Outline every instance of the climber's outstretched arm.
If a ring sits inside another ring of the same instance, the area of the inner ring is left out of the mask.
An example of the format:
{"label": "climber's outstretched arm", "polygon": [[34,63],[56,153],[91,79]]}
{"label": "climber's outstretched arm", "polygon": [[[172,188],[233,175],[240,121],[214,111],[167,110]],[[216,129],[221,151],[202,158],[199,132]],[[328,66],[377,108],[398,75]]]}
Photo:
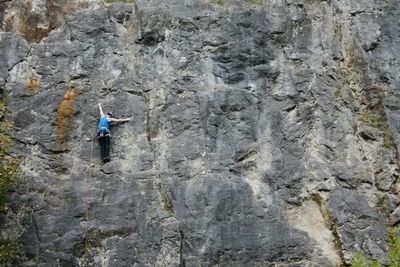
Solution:
{"label": "climber's outstretched arm", "polygon": [[118,118],[120,119],[114,118],[110,118],[110,122],[123,122],[130,121],[130,118]]}
{"label": "climber's outstretched arm", "polygon": [[98,103],[98,105],[100,113],[100,117],[106,116],[105,115],[103,111],[100,103]]}

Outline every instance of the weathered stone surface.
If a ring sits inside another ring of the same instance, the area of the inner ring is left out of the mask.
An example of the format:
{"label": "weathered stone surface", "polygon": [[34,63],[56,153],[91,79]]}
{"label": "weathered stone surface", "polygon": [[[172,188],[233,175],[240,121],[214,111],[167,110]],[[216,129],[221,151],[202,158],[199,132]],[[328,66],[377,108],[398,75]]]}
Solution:
{"label": "weathered stone surface", "polygon": [[[376,259],[384,260],[387,227],[399,221],[398,147],[400,143],[399,65],[396,59],[400,51],[398,30],[400,5],[395,1],[350,0],[346,1],[226,1],[223,6],[208,1],[139,0],[131,4],[105,4],[100,1],[72,1],[66,4],[49,1],[31,1],[42,24],[49,21],[45,38],[31,39],[15,27],[7,30],[19,32],[28,42],[14,33],[0,32],[1,61],[0,75],[9,98],[10,117],[15,121],[15,153],[25,157],[22,166],[26,183],[8,194],[10,212],[5,218],[1,236],[16,239],[19,247],[16,265],[21,266],[276,266],[345,266],[353,252],[361,250]],[[97,105],[100,101],[105,111],[113,110],[117,117],[132,117],[132,121],[112,126],[112,162],[102,165],[98,145],[94,136],[98,117]],[[45,10],[51,4],[64,14],[54,30]],[[24,13],[24,7],[11,0],[3,14]]]}
{"label": "weathered stone surface", "polygon": [[25,59],[28,53],[29,49],[25,41],[21,37],[14,33],[4,33],[2,32],[0,36],[0,50],[2,51],[0,55],[0,59],[2,63],[0,67],[0,78],[3,82],[7,77],[8,73],[15,65],[19,63]]}

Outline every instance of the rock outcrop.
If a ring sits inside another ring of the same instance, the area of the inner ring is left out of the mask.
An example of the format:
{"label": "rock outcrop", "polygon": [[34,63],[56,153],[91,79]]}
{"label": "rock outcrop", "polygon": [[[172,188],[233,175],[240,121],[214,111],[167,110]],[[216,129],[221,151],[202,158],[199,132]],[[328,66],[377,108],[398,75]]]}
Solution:
{"label": "rock outcrop", "polygon": [[[210,1],[138,0],[134,3],[103,3],[99,0],[77,1],[35,0],[29,2],[13,0],[0,2],[0,16],[3,20],[3,30],[0,34],[0,84],[9,97],[10,118],[15,122],[15,153],[23,158],[24,181],[8,193],[9,214],[3,218],[2,236],[17,240],[18,247],[17,266],[345,266],[353,252],[361,250],[376,259],[385,260],[387,226],[398,224],[400,217],[398,190],[400,129],[399,82],[399,2],[376,0],[338,0]],[[95,136],[99,102],[120,117],[133,117],[131,122],[112,126],[112,161],[102,165]]]}

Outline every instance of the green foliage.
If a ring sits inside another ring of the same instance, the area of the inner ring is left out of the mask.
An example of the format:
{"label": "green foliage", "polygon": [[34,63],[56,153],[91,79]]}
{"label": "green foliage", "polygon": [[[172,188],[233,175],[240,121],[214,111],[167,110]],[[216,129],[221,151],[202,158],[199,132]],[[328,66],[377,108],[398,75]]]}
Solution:
{"label": "green foliage", "polygon": [[12,140],[10,136],[10,132],[13,126],[12,123],[3,119],[5,110],[5,106],[3,102],[0,102],[0,213],[5,213],[5,207],[3,206],[3,202],[4,196],[9,186],[15,182],[18,171],[19,161],[16,157],[11,156],[8,152],[12,145]]}
{"label": "green foliage", "polygon": [[12,259],[14,258],[15,254],[15,250],[10,241],[6,240],[2,240],[1,242],[0,240],[0,266],[2,266],[7,263]]}
{"label": "green foliage", "polygon": [[264,1],[265,0],[248,0],[247,3],[254,5],[262,5]]}
{"label": "green foliage", "polygon": [[399,267],[400,265],[400,229],[398,226],[397,228],[393,228],[389,230],[388,238],[389,252],[388,250],[389,267]]}
{"label": "green foliage", "polygon": [[224,5],[225,4],[225,0],[211,0],[208,2],[220,5]]}
{"label": "green foliage", "polygon": [[358,253],[353,254],[352,258],[351,256],[350,265],[352,267],[379,267],[379,263],[377,261],[373,261],[368,258],[370,257],[365,256],[360,252],[356,252]]}
{"label": "green foliage", "polygon": [[[396,267],[400,267],[400,227],[399,227],[389,229],[388,234],[388,242],[389,250],[387,256],[390,262],[383,264],[383,266]],[[353,254],[350,260],[350,267],[378,267],[380,266],[378,261],[371,260],[368,256],[363,255],[361,251]]]}

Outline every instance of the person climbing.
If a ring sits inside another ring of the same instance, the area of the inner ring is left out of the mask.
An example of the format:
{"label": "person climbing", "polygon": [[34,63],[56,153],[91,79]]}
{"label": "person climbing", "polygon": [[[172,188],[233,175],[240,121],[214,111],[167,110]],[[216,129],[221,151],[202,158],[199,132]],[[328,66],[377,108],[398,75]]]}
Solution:
{"label": "person climbing", "polygon": [[110,161],[109,153],[110,151],[110,135],[111,137],[110,128],[110,123],[113,122],[123,122],[130,121],[130,118],[113,118],[113,112],[108,112],[106,116],[103,111],[100,103],[99,102],[98,106],[100,113],[100,118],[97,130],[97,137],[99,141],[100,145],[101,155],[103,162],[106,163]]}

